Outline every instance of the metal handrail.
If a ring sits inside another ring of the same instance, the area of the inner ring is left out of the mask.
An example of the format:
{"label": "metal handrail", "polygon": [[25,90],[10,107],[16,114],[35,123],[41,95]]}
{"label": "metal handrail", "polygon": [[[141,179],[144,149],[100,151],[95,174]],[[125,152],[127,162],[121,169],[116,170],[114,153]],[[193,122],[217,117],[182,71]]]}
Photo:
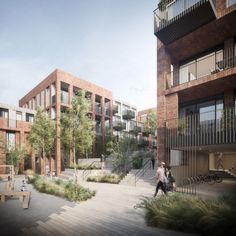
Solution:
{"label": "metal handrail", "polygon": [[[143,177],[145,173],[148,168],[149,167],[147,167],[149,163],[150,165],[150,170],[152,165],[151,159],[148,159],[144,165],[143,165],[142,169],[138,170],[135,174],[135,187],[138,180],[139,180],[142,175]],[[139,174],[142,173],[141,175]]]}
{"label": "metal handrail", "polygon": [[82,172],[83,180],[85,180],[85,177],[89,176],[87,175],[90,174],[92,169],[89,168],[95,164],[95,163],[99,163],[99,161],[94,161],[86,168],[88,169],[86,169]]}

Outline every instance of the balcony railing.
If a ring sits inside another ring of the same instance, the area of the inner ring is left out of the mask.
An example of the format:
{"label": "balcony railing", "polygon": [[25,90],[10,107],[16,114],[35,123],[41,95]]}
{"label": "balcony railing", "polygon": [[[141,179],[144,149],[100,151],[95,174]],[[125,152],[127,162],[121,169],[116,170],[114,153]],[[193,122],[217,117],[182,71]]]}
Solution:
{"label": "balcony railing", "polygon": [[125,129],[126,129],[126,123],[125,122],[117,121],[113,121],[113,129],[117,131],[121,131]]}
{"label": "balcony railing", "polygon": [[123,119],[128,120],[134,119],[135,117],[135,112],[132,110],[127,109],[125,110],[124,110],[122,115],[123,117]]}
{"label": "balcony railing", "polygon": [[95,110],[97,114],[101,114],[102,113],[102,109],[101,106],[96,105],[95,108]]}
{"label": "balcony railing", "polygon": [[194,146],[199,147],[204,146],[224,144],[236,144],[236,112],[234,107],[230,109],[218,110],[215,112],[208,112],[197,114],[193,114],[189,116],[179,119],[171,120],[167,121],[166,138],[166,147],[173,149],[184,149],[189,146]]}
{"label": "balcony railing", "polygon": [[[223,58],[225,59],[218,60],[217,58],[217,54],[213,53],[209,55],[197,60],[191,62],[182,67],[178,70],[166,74],[166,89],[185,83],[190,82],[194,80],[199,79],[205,76],[217,73],[219,72],[236,66],[236,56],[230,56]],[[233,54],[228,54],[231,55]]]}
{"label": "balcony railing", "polygon": [[164,1],[160,1],[156,10],[154,10],[154,29],[155,35],[159,38],[165,43],[169,43],[186,34],[190,32],[204,24],[209,22],[211,20],[216,18],[215,4],[215,0],[166,0]]}
{"label": "balcony railing", "polygon": [[119,112],[119,110],[118,105],[113,104],[112,111],[113,115],[114,115]]}

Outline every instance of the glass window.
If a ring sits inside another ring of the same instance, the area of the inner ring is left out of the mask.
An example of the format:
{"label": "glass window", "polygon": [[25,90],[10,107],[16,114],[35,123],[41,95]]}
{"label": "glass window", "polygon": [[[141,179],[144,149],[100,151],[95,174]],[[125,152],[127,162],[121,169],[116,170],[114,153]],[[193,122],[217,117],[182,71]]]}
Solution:
{"label": "glass window", "polygon": [[193,80],[197,79],[196,78],[196,65],[195,61],[192,61],[184,65],[180,66],[179,79],[180,77],[180,84]]}
{"label": "glass window", "polygon": [[200,78],[207,75],[211,74],[212,70],[216,69],[215,68],[215,53],[210,53],[212,54],[209,54],[205,56],[198,59],[197,60],[197,78]]}
{"label": "glass window", "polygon": [[44,91],[42,91],[41,94],[41,108],[45,109],[43,108],[45,108],[44,99]]}
{"label": "glass window", "polygon": [[15,140],[16,142],[15,137],[15,133],[7,132],[6,135],[6,141],[7,147],[8,149],[15,148],[15,143],[16,145]]}
{"label": "glass window", "polygon": [[37,94],[36,98],[37,102],[37,107],[41,106],[40,105],[40,94]]}
{"label": "glass window", "polygon": [[22,119],[22,112],[17,111],[16,114],[16,120],[17,120],[21,121]]}
{"label": "glass window", "polygon": [[0,117],[5,118],[7,119],[8,117],[8,109],[0,108]]}
{"label": "glass window", "polygon": [[46,90],[46,106],[47,108],[50,104],[50,87],[47,87]]}
{"label": "glass window", "polygon": [[34,115],[32,114],[26,113],[26,121],[29,122],[33,122],[34,118]]}
{"label": "glass window", "polygon": [[236,0],[228,0],[227,3],[227,7],[229,7],[233,5],[234,4],[236,4]]}

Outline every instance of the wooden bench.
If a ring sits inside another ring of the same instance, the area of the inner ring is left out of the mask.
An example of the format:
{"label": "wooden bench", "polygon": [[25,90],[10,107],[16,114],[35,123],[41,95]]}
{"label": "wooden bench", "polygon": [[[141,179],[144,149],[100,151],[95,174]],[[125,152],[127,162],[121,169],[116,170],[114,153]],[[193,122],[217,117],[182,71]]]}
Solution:
{"label": "wooden bench", "polygon": [[5,202],[6,198],[6,197],[15,198],[19,198],[19,199],[22,204],[22,208],[27,209],[29,205],[30,196],[31,194],[30,192],[26,192],[22,191],[23,192],[5,191],[7,192],[0,192],[1,202]]}

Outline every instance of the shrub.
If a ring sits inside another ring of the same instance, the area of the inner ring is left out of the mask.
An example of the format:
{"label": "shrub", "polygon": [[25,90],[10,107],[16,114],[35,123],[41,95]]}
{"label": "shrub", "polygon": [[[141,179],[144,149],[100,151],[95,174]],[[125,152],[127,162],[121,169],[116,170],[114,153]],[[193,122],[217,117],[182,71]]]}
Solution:
{"label": "shrub", "polygon": [[138,156],[134,156],[132,159],[132,164],[134,169],[138,169],[142,168],[143,158],[141,155],[136,155]]}
{"label": "shrub", "polygon": [[[76,165],[77,170],[90,170],[97,169],[101,169],[101,167],[97,167],[96,165],[91,165],[87,164],[89,165]],[[67,168],[71,169],[74,169],[74,166],[70,166]]]}
{"label": "shrub", "polygon": [[68,183],[64,183],[63,181],[59,180],[53,181],[55,180],[47,180],[38,176],[34,176],[36,177],[29,179],[29,183],[30,183],[40,192],[51,194],[53,195],[62,197],[72,201],[83,201],[88,199],[95,195],[95,191],[91,191],[88,189],[70,182]]}
{"label": "shrub", "polygon": [[179,194],[174,194],[170,196],[162,196],[158,198],[150,199],[146,198],[142,200],[141,204],[138,206],[145,208],[146,212],[145,218],[148,225],[165,228],[184,231],[188,232],[199,233],[202,235],[225,235],[223,234],[233,235],[236,229],[235,223],[236,205],[236,195],[225,194],[218,198],[209,199],[205,200],[198,197],[188,196],[183,195]]}
{"label": "shrub", "polygon": [[87,181],[94,182],[108,183],[117,184],[119,183],[122,177],[118,175],[105,175],[101,176],[91,176],[87,178]]}

